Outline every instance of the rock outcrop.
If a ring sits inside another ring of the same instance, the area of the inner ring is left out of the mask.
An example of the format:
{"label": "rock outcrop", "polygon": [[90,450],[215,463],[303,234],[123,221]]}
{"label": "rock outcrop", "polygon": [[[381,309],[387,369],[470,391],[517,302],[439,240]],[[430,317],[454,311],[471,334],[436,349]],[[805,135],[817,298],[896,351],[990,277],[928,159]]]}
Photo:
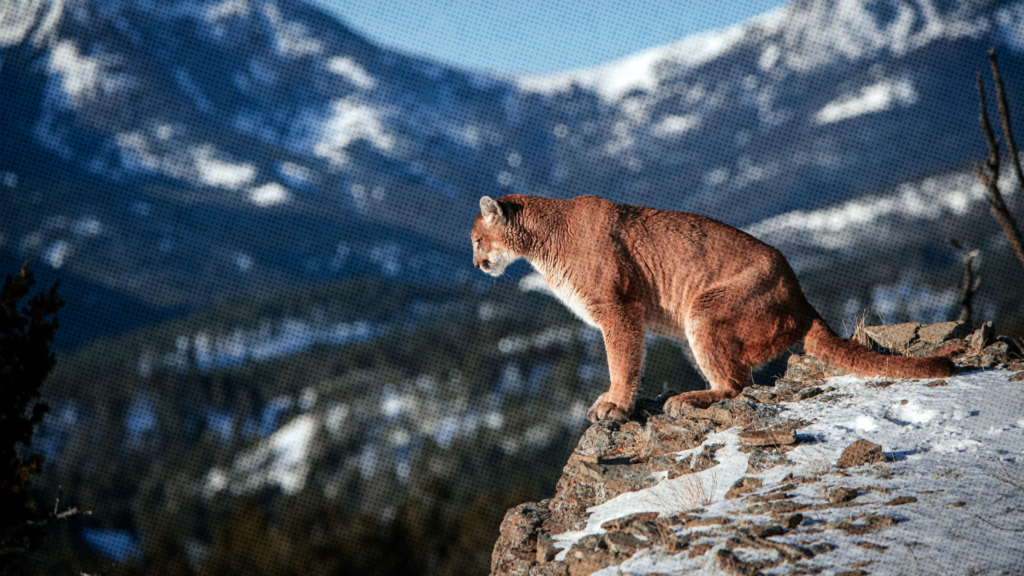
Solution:
{"label": "rock outcrop", "polygon": [[[661,408],[671,392],[654,399],[639,399],[633,419],[622,424],[600,423],[590,426],[569,459],[551,499],[519,505],[507,512],[491,559],[494,576],[584,575],[622,564],[644,550],[651,563],[644,572],[656,573],[659,559],[703,560],[730,574],[756,574],[788,562],[807,569],[817,556],[829,554],[838,546],[830,535],[861,538],[853,543],[862,555],[885,548],[866,537],[904,521],[898,507],[917,502],[919,495],[895,495],[882,483],[873,486],[857,474],[885,478],[892,463],[906,456],[863,438],[849,443],[841,458],[830,457],[814,464],[802,452],[799,466],[789,459],[794,450],[823,442],[818,435],[801,432],[811,423],[793,413],[812,414],[820,408],[794,410],[801,403],[819,402],[822,412],[852,396],[824,378],[841,375],[810,356],[793,355],[786,374],[773,386],[750,386],[739,396],[704,409],[693,408],[677,418],[664,415]],[[1009,339],[994,339],[990,323],[973,332],[956,323],[923,326],[912,324],[864,329],[875,345],[916,355],[947,354],[966,370],[1001,365],[1012,370],[1024,370],[1019,351]],[[678,501],[633,506],[639,510],[599,523],[596,508],[621,496],[623,513],[649,489],[661,483],[676,486]],[[664,482],[673,479],[697,478],[726,462],[746,461],[737,479],[717,478],[728,486]],[[895,385],[935,388],[944,381],[856,381],[865,394],[891,394]],[[731,506],[727,514],[715,513],[718,500]],[[864,566],[849,566],[850,573],[865,573]],[[862,430],[870,431],[872,422],[863,422]]]}

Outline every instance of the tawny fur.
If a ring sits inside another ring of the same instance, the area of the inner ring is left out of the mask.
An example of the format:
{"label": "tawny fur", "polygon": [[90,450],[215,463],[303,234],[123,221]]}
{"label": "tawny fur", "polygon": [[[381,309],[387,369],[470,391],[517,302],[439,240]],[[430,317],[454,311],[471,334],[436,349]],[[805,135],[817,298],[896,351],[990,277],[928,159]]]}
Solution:
{"label": "tawny fur", "polygon": [[664,407],[667,413],[678,413],[686,405],[701,407],[738,395],[749,381],[750,369],[771,360],[802,339],[806,350],[830,365],[863,377],[932,378],[952,375],[955,366],[946,358],[912,358],[881,355],[835,335],[805,298],[793,270],[779,251],[735,228],[700,215],[617,204],[592,196],[561,200],[512,194],[496,200],[484,197],[472,231],[475,266],[497,276],[517,258],[526,258],[544,277],[556,295],[586,321],[599,328],[604,336],[611,383],[587,413],[590,420],[625,420],[631,412],[642,372],[645,331],[687,340],[702,374],[709,382],[709,390],[687,392],[670,398]]}

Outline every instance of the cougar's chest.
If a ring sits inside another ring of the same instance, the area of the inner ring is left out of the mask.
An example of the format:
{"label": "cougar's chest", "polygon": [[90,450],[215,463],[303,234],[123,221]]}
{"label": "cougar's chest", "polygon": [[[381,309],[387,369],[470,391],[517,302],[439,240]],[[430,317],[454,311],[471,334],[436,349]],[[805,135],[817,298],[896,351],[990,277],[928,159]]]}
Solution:
{"label": "cougar's chest", "polygon": [[548,268],[534,263],[534,267],[543,275],[547,284],[556,297],[578,317],[591,326],[599,327],[590,313],[587,304],[575,286],[558,270]]}

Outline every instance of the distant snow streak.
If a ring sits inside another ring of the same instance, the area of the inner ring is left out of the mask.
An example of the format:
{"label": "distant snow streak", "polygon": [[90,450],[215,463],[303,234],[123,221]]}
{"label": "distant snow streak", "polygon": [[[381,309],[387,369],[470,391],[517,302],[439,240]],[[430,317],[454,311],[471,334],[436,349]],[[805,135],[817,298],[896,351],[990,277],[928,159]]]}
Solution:
{"label": "distant snow streak", "polygon": [[751,27],[756,26],[769,30],[774,30],[780,27],[783,21],[784,10],[778,9],[752,19],[744,23],[723,29],[694,35],[668,45],[647,50],[611,63],[593,68],[546,75],[517,77],[513,79],[523,91],[551,94],[569,90],[574,84],[594,90],[608,104],[614,104],[634,90],[654,91],[659,83],[659,64],[665,62],[673,65],[675,69],[696,67],[711,61],[741,43]]}
{"label": "distant snow streak", "polygon": [[847,94],[825,105],[814,117],[815,123],[822,125],[837,122],[862,115],[886,111],[898,104],[905,106],[911,106],[917,102],[918,96],[910,80],[902,79],[900,80],[886,80],[865,87],[854,94]]}
{"label": "distant snow streak", "polygon": [[205,17],[208,22],[216,22],[220,20],[232,17],[245,17],[250,15],[250,3],[246,0],[225,0],[208,8],[205,13]]}
{"label": "distant snow streak", "polygon": [[248,185],[254,180],[257,174],[257,169],[255,165],[248,163],[234,163],[218,158],[215,148],[211,145],[205,145],[193,149],[192,153],[200,182],[206,185],[236,190]]}
{"label": "distant snow streak", "polygon": [[394,144],[394,137],[384,130],[381,111],[354,98],[350,97],[334,101],[332,105],[331,115],[324,121],[320,141],[314,146],[314,154],[330,161],[332,165],[339,166],[347,164],[348,160],[345,150],[349,145],[361,139],[369,142],[380,150],[390,151]]}
{"label": "distant snow streak", "polygon": [[61,75],[61,87],[70,100],[74,102],[83,97],[93,95],[99,86],[102,64],[98,58],[88,56],[80,52],[76,42],[69,40],[65,40],[58,43],[51,51],[48,63],[48,73]]}
{"label": "distant snow streak", "polygon": [[39,46],[53,37],[64,13],[64,0],[4,0],[0,5],[0,47],[23,43],[34,30],[31,40],[35,45]]}
{"label": "distant snow streak", "polygon": [[662,138],[676,137],[700,127],[702,123],[701,116],[694,114],[682,115],[684,116],[674,115],[666,116],[651,128],[651,132],[655,137]]}
{"label": "distant snow streak", "polygon": [[287,189],[279,183],[274,182],[270,182],[259,187],[251,189],[249,193],[250,200],[259,207],[267,207],[279,204],[288,201],[290,196]]}
{"label": "distant snow streak", "polygon": [[341,76],[357,87],[366,90],[373,89],[376,85],[376,80],[366,72],[367,71],[353,59],[349,57],[333,57],[327,61],[326,67],[331,72]]}
{"label": "distant snow streak", "polygon": [[971,173],[963,172],[925,179],[919,182],[901,184],[894,191],[884,194],[867,196],[846,202],[834,207],[811,211],[797,210],[769,218],[747,228],[747,232],[773,245],[788,243],[832,249],[843,249],[854,245],[866,234],[872,233],[872,227],[881,226],[884,218],[902,218],[934,220],[948,213],[959,215],[966,213],[974,203],[984,202],[984,188]]}
{"label": "distant snow streak", "polygon": [[275,3],[265,3],[263,12],[267,20],[272,26],[274,31],[275,47],[279,55],[294,58],[317,55],[324,52],[324,43],[310,35],[310,30],[305,24],[286,20]]}

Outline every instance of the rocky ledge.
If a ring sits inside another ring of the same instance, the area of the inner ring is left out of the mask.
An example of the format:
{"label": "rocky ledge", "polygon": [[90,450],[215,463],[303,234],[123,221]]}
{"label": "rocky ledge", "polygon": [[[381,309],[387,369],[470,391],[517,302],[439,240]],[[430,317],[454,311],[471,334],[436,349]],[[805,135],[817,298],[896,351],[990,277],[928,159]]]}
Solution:
{"label": "rocky ledge", "polygon": [[1024,433],[1024,363],[1019,344],[1008,338],[994,338],[990,322],[973,332],[955,322],[931,325],[906,324],[862,329],[865,341],[875,347],[917,356],[946,354],[962,368],[957,376],[935,381],[860,379],[832,371],[810,356],[792,355],[786,375],[773,386],[750,386],[739,397],[671,418],[660,411],[667,396],[639,400],[632,420],[621,424],[599,423],[587,429],[569,460],[552,499],[516,506],[506,514],[492,556],[493,575],[675,574],[706,571],[731,574],[836,574],[941,573],[954,566],[958,573],[1024,573]]}

